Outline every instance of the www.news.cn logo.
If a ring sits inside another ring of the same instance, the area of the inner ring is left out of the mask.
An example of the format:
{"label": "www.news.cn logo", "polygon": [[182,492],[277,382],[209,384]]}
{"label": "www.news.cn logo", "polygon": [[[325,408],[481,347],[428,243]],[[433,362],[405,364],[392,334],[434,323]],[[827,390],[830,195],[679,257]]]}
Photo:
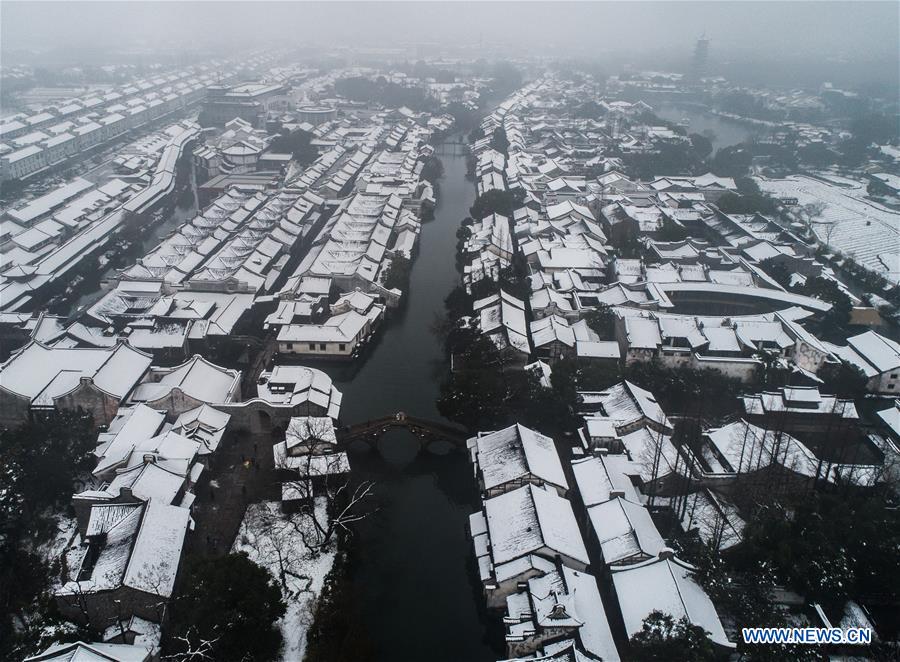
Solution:
{"label": "www.news.cn logo", "polygon": [[834,644],[865,645],[870,644],[872,640],[872,632],[870,628],[850,628],[846,629],[836,628],[785,628],[742,628],[742,636],[745,644],[804,644],[811,645]]}

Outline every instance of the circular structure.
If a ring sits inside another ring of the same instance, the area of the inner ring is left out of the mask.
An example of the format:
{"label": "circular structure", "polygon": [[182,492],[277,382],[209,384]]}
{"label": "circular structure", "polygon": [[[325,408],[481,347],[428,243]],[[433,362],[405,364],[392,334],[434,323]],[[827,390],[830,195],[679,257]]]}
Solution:
{"label": "circular structure", "polygon": [[831,309],[831,304],[822,300],[781,290],[701,282],[657,283],[658,288],[668,296],[674,307],[666,312],[693,315],[743,315],[769,313],[792,307],[799,307],[816,314],[821,314]]}
{"label": "circular structure", "polygon": [[302,123],[305,122],[315,126],[333,120],[337,117],[337,111],[334,107],[306,105],[298,107],[293,113],[296,117],[297,121]]}

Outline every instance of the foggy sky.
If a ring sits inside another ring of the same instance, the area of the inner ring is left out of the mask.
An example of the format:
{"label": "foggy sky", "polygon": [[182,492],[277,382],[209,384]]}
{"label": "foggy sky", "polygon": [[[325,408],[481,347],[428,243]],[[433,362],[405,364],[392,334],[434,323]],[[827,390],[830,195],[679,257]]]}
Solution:
{"label": "foggy sky", "polygon": [[0,34],[3,51],[79,48],[125,50],[227,48],[233,52],[246,47],[298,45],[388,47],[424,43],[502,47],[510,52],[550,54],[656,53],[674,48],[687,53],[697,36],[706,32],[719,58],[751,53],[768,57],[814,57],[897,61],[900,26],[897,2],[550,2],[439,2],[429,3],[347,2],[336,3],[206,2],[22,2],[0,1]]}

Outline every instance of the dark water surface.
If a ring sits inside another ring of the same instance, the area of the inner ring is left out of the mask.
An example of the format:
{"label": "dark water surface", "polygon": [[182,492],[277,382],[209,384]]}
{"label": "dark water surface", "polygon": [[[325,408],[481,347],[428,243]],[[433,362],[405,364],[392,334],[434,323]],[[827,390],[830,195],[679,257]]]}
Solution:
{"label": "dark water surface", "polygon": [[[465,454],[456,451],[440,456],[418,451],[418,440],[400,429],[382,437],[378,451],[352,453],[350,462],[356,475],[376,481],[378,511],[358,527],[357,550],[352,579],[363,625],[379,660],[470,662],[495,660],[503,654],[487,645],[487,631],[479,589],[475,582],[471,544],[464,532],[468,514],[476,508],[478,494]],[[444,168],[434,220],[423,225],[404,308],[393,315],[353,376],[341,367],[326,368],[344,394],[341,418],[346,425],[401,411],[442,422],[435,404],[445,366],[439,340],[429,331],[435,316],[443,312],[443,299],[458,282],[455,260],[456,232],[475,196],[474,184],[466,179],[465,155],[452,153],[449,146],[438,151]]]}
{"label": "dark water surface", "polygon": [[689,121],[688,132],[701,134],[705,131],[712,131],[715,137],[712,141],[713,151],[721,148],[735,145],[748,140],[760,131],[751,125],[725,118],[693,108],[679,105],[667,104],[661,104],[653,110],[660,117],[666,120],[677,122],[684,120]]}

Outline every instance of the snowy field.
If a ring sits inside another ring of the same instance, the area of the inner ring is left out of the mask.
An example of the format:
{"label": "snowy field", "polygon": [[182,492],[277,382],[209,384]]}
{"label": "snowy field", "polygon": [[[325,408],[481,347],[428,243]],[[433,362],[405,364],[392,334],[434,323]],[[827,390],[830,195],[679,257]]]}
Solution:
{"label": "snowy field", "polygon": [[[288,516],[282,513],[279,502],[261,502],[248,506],[233,548],[235,552],[246,552],[251,560],[268,569],[280,584],[288,611],[278,624],[284,636],[282,659],[286,662],[296,662],[303,659],[306,647],[306,635],[311,624],[316,602],[335,559],[336,543],[334,538],[324,550],[315,553],[310,547],[315,548],[319,538],[315,526],[309,518],[296,515]],[[327,501],[321,497],[315,502],[316,519],[322,523],[327,521]],[[304,538],[312,544],[308,546]]]}
{"label": "snowy field", "polygon": [[820,240],[872,270],[881,274],[891,282],[900,282],[900,213],[865,199],[866,183],[830,174],[826,176],[833,184],[805,176],[797,175],[775,180],[755,178],[762,191],[779,198],[796,197],[801,205],[822,202],[825,206],[822,214],[813,224],[813,228]]}

